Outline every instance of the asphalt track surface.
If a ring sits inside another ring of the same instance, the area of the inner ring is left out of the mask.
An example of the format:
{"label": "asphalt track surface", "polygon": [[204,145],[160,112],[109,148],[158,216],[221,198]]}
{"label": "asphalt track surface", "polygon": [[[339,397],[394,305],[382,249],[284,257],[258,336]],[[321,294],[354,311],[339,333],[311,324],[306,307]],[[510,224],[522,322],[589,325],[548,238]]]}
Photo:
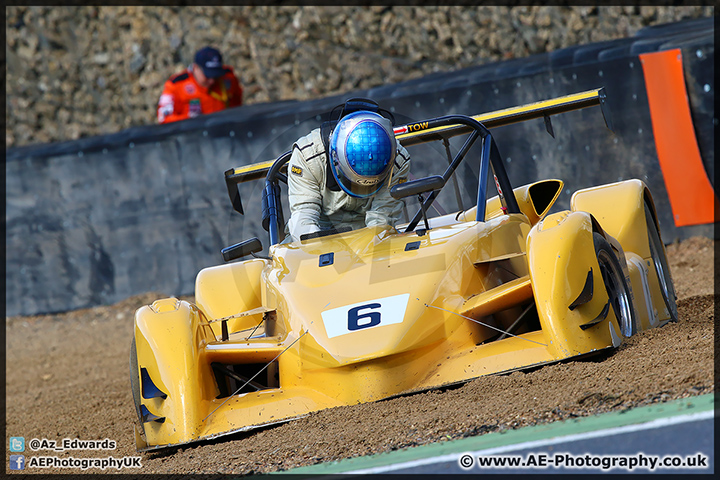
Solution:
{"label": "asphalt track surface", "polygon": [[[307,476],[334,474],[339,475],[398,474],[421,475],[473,474],[628,473],[714,474],[714,393],[702,396],[581,419],[524,428],[504,433],[496,433],[384,454],[295,469],[285,472]],[[497,466],[503,461],[506,466]]]}

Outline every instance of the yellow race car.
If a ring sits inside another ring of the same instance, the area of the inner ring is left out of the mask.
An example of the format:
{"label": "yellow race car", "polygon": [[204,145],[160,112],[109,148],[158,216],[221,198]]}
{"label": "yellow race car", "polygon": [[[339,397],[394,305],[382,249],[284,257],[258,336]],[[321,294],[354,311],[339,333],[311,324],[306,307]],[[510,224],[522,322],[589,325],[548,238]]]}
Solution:
{"label": "yellow race car", "polygon": [[[179,445],[294,419],[325,408],[361,403],[463,382],[485,375],[512,371],[592,354],[619,346],[626,337],[678,318],[675,295],[651,193],[642,181],[631,180],[575,191],[570,210],[549,213],[564,184],[555,178],[512,188],[489,128],[534,118],[545,119],[549,129],[549,115],[605,104],[604,89],[599,89],[477,116],[450,115],[394,128],[397,140],[407,147],[464,135],[468,137],[442,174],[411,180],[392,188],[394,198],[418,198],[419,211],[403,225],[311,234],[295,242],[285,239],[280,185],[286,181],[289,152],[272,161],[229,170],[224,175],[234,207],[243,213],[236,184],[264,178],[263,225],[269,233],[268,256],[262,256],[262,242],[255,237],[221,251],[227,263],[201,270],[196,278],[195,304],[168,297],[136,311],[130,363],[131,385],[139,422],[135,432],[139,451]],[[477,139],[480,145],[477,202],[472,208],[429,218],[427,212]],[[498,195],[487,192],[493,174]]]}

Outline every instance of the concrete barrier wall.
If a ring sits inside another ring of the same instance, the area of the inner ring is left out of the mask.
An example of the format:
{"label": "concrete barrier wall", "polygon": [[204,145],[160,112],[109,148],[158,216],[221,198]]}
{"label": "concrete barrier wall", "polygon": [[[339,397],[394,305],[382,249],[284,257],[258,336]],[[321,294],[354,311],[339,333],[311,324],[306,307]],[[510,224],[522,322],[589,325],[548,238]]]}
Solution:
{"label": "concrete barrier wall", "polygon": [[[192,294],[197,271],[222,262],[221,248],[256,235],[267,245],[267,235],[259,226],[261,182],[241,185],[246,216],[233,212],[224,186],[225,169],[271,159],[290,149],[293,141],[319,125],[329,110],[350,96],[368,96],[394,111],[400,124],[452,113],[477,114],[605,86],[615,132],[606,129],[598,107],[552,117],[555,138],[549,136],[541,119],[492,130],[514,187],[542,178],[561,178],[567,185],[554,210],[568,209],[571,193],[580,188],[631,178],[642,178],[653,191],[665,243],[695,235],[714,236],[712,221],[678,227],[670,202],[671,193],[658,158],[654,133],[657,124],[650,111],[642,55],[678,49],[701,166],[712,189],[714,173],[714,68],[713,19],[702,19],[648,28],[631,38],[581,46],[507,62],[500,62],[313,101],[251,105],[173,124],[128,129],[120,133],[70,142],[9,149],[6,153],[6,315],[49,313],[113,303],[132,295],[153,291],[169,295]],[[442,145],[411,147],[414,176],[442,173],[447,163]],[[457,171],[462,191],[474,192],[478,167],[470,160]],[[446,188],[438,203],[449,211],[457,208],[453,191]]]}

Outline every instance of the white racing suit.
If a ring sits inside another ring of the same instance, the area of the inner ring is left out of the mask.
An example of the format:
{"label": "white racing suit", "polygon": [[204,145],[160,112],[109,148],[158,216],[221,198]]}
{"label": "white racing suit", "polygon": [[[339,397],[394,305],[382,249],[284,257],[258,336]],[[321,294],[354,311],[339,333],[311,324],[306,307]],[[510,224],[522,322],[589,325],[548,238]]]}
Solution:
{"label": "white racing suit", "polygon": [[328,166],[324,145],[318,128],[298,140],[294,145],[288,168],[288,190],[291,215],[286,231],[291,235],[294,241],[298,241],[301,235],[328,229],[348,226],[355,229],[367,226],[389,225],[393,226],[400,222],[404,204],[402,200],[393,199],[389,192],[390,187],[407,180],[410,167],[410,159],[407,150],[399,144],[389,184],[387,182],[374,196],[367,198],[355,198],[345,193],[336,183],[333,175]]}

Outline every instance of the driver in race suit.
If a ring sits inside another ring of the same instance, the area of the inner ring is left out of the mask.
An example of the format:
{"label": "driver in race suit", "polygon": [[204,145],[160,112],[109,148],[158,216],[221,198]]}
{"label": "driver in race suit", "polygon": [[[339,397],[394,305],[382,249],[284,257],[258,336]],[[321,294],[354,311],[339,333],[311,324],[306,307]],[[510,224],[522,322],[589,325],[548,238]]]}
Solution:
{"label": "driver in race suit", "polygon": [[315,129],[294,143],[288,167],[288,195],[291,214],[286,230],[296,242],[302,235],[330,229],[348,227],[352,229],[375,226],[388,225],[392,226],[400,222],[405,202],[391,198],[390,187],[407,180],[410,168],[410,157],[406,149],[395,140],[391,121],[380,114],[376,103],[366,99],[351,99],[346,103],[337,123],[327,122],[320,128]]}

